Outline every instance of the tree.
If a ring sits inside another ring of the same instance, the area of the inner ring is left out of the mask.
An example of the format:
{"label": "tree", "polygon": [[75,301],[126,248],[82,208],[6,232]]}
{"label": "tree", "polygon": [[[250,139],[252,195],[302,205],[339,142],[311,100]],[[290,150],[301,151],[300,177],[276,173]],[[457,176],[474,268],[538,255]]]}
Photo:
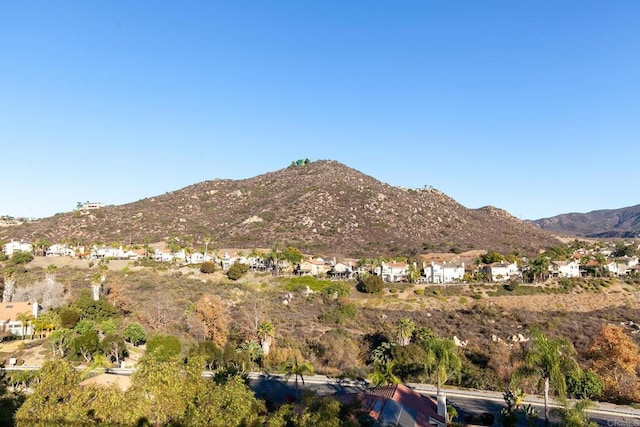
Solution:
{"label": "tree", "polygon": [[28,328],[30,323],[33,319],[32,313],[24,312],[22,313],[17,314],[16,319],[17,320],[21,323],[21,330],[22,340],[24,340],[26,335],[26,332]]}
{"label": "tree", "polygon": [[304,258],[300,250],[292,246],[290,246],[282,251],[281,258],[287,261],[293,265],[301,262]]}
{"label": "tree", "polygon": [[217,269],[217,267],[215,263],[211,261],[206,261],[201,264],[200,271],[205,274],[209,274],[214,273]]}
{"label": "tree", "polygon": [[169,361],[177,358],[180,354],[182,349],[181,344],[177,337],[170,335],[165,335],[159,334],[153,336],[148,339],[147,344],[146,354],[160,362]]}
{"label": "tree", "polygon": [[126,326],[123,331],[123,335],[126,340],[130,342],[133,346],[137,346],[145,342],[147,338],[147,334],[143,326],[138,323],[134,322]]}
{"label": "tree", "polygon": [[594,406],[593,402],[586,400],[581,400],[574,403],[572,407],[568,402],[564,402],[563,407],[554,409],[552,413],[557,414],[561,421],[559,425],[566,427],[597,427],[598,424],[590,420],[587,414],[587,411]]}
{"label": "tree", "polygon": [[371,274],[372,275],[367,275],[358,279],[358,290],[365,293],[381,293],[384,287],[384,282],[380,276]]}
{"label": "tree", "polygon": [[127,356],[126,344],[122,336],[116,334],[112,334],[105,337],[101,343],[101,347],[104,354],[109,360],[109,361],[114,362],[118,365],[120,365],[120,360]]}
{"label": "tree", "polygon": [[247,273],[249,269],[249,265],[237,262],[232,265],[231,265],[227,271],[227,275],[229,279],[234,280],[234,281],[240,279],[243,275]]}
{"label": "tree", "polygon": [[640,381],[638,375],[640,368],[640,348],[627,334],[620,326],[608,324],[601,327],[598,334],[593,338],[588,351],[589,365],[602,379],[604,387],[604,394],[610,398],[622,402],[640,402]]}
{"label": "tree", "polygon": [[304,378],[304,374],[313,374],[314,369],[312,364],[308,362],[304,361],[300,362],[297,357],[292,360],[287,361],[283,366],[285,373],[285,378],[288,380],[291,376],[295,376],[295,383],[297,393],[298,391],[298,378],[299,376],[303,386],[305,385]]}
{"label": "tree", "polygon": [[270,322],[263,322],[258,326],[257,333],[258,338],[262,347],[263,354],[266,356],[269,354],[270,350],[275,334],[275,329],[274,325]]}
{"label": "tree", "polygon": [[437,337],[433,337],[423,341],[423,347],[425,351],[425,359],[424,363],[427,374],[436,381],[437,388],[439,393],[442,387],[449,379],[459,375],[462,368],[462,364],[454,342],[450,339]]}
{"label": "tree", "polygon": [[237,349],[237,353],[247,356],[252,363],[261,358],[263,354],[262,348],[258,342],[254,340],[250,340],[242,343]]}
{"label": "tree", "polygon": [[539,378],[543,383],[545,414],[545,425],[549,425],[549,408],[548,404],[549,396],[549,391],[552,386],[555,389],[562,400],[566,399],[567,393],[567,388],[565,380],[565,374],[577,369],[577,365],[573,357],[575,351],[570,343],[563,339],[550,339],[545,335],[538,331],[534,331],[529,347],[526,351],[525,356],[525,365],[517,370],[516,375],[516,379],[525,376],[533,376]]}
{"label": "tree", "polygon": [[206,339],[210,339],[218,346],[223,348],[227,341],[229,320],[224,306],[221,300],[216,296],[209,294],[203,294],[195,305],[194,316],[201,322],[205,329],[205,335]]}
{"label": "tree", "polygon": [[396,340],[399,346],[404,346],[408,345],[411,340],[412,335],[416,328],[415,323],[411,319],[407,318],[400,318],[396,324]]}

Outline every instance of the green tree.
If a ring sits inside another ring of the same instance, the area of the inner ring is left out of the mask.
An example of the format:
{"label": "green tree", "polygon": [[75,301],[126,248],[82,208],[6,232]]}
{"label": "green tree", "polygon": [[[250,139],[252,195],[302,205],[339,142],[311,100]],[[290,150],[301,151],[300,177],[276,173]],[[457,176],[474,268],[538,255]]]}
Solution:
{"label": "green tree", "polygon": [[245,264],[236,262],[228,268],[227,274],[228,278],[235,281],[236,280],[240,279],[242,276],[248,272],[249,266]]}
{"label": "green tree", "polygon": [[161,362],[171,360],[177,358],[180,354],[182,349],[181,344],[177,337],[170,335],[165,335],[159,334],[150,337],[147,341],[146,346],[146,352],[151,356]]}
{"label": "green tree", "polygon": [[299,249],[298,249],[294,247],[290,246],[288,247],[282,251],[281,256],[282,259],[287,261],[291,264],[296,264],[301,262],[304,258],[302,254]]}
{"label": "green tree", "polygon": [[487,264],[491,264],[497,262],[501,262],[506,260],[505,256],[498,252],[494,251],[489,251],[479,257],[482,263]]}
{"label": "green tree", "polygon": [[304,379],[304,375],[313,374],[313,365],[309,362],[303,361],[299,361],[297,357],[293,359],[286,362],[283,366],[285,373],[285,378],[288,380],[293,375],[295,379],[295,385],[297,393],[299,386],[298,381],[298,376],[301,380],[303,387],[305,384]]}
{"label": "green tree", "polygon": [[423,341],[423,347],[425,351],[425,358],[424,362],[425,370],[430,377],[435,380],[439,392],[448,380],[459,375],[463,367],[454,342],[450,339],[437,337],[433,337]]}
{"label": "green tree", "polygon": [[590,420],[587,414],[587,411],[594,406],[593,402],[586,400],[580,400],[571,405],[570,405],[568,401],[565,401],[562,408],[555,408],[552,412],[560,418],[560,425],[564,427],[597,427],[598,424]]}
{"label": "green tree", "polygon": [[17,314],[16,319],[17,320],[21,323],[21,332],[22,338],[20,339],[24,340],[26,335],[27,330],[33,318],[32,314],[27,312],[25,312]]}
{"label": "green tree", "polygon": [[34,258],[32,254],[25,252],[20,251],[18,252],[14,252],[11,257],[10,259],[10,263],[14,265],[18,265],[25,264],[31,262]]}
{"label": "green tree", "polygon": [[358,288],[361,292],[368,293],[380,293],[384,288],[384,283],[381,277],[377,275],[370,274],[363,277],[359,278],[358,283]]}
{"label": "green tree", "polygon": [[416,328],[415,322],[408,318],[400,318],[396,324],[396,341],[400,346],[404,346],[408,345],[414,332]]}
{"label": "green tree", "polygon": [[257,336],[260,342],[262,349],[264,355],[267,356],[269,354],[270,350],[275,334],[275,329],[274,325],[270,322],[262,322],[258,327],[257,332]]}
{"label": "green tree", "polygon": [[245,355],[253,363],[255,362],[263,356],[262,348],[258,342],[254,340],[244,341],[238,348],[237,351],[238,354]]}
{"label": "green tree", "polygon": [[138,323],[134,322],[129,324],[124,328],[123,333],[124,338],[128,341],[134,346],[137,346],[145,342],[147,338],[147,333],[143,326]]}
{"label": "green tree", "polygon": [[567,388],[565,378],[565,374],[577,370],[577,365],[573,357],[575,351],[570,343],[563,339],[550,339],[545,335],[538,331],[533,331],[533,335],[525,354],[525,365],[517,370],[515,379],[525,376],[532,376],[541,380],[543,384],[544,401],[545,411],[545,425],[549,425],[549,391],[552,386],[562,400],[566,399],[567,393]]}

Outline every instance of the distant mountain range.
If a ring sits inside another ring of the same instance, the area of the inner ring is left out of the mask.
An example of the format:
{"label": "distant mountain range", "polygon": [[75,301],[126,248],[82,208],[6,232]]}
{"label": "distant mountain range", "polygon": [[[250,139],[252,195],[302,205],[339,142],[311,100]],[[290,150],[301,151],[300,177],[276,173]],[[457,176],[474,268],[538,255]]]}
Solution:
{"label": "distant mountain range", "polygon": [[541,248],[560,244],[555,236],[529,222],[522,221],[503,210],[490,206],[477,209],[468,209],[440,191],[431,188],[409,189],[391,186],[335,161],[323,160],[290,167],[243,180],[219,179],[198,183],[179,190],[123,205],[69,212],[16,226],[0,228],[0,239],[46,239],[52,242],[75,241],[85,243],[130,243],[157,242],[173,237],[196,246],[202,245],[206,235],[211,237],[211,247],[226,248],[272,248],[292,245],[308,253],[342,255],[355,257],[443,251],[452,252],[480,249],[495,250],[507,253],[516,250],[526,253],[536,253]]}
{"label": "distant mountain range", "polygon": [[598,210],[587,213],[571,213],[558,215],[553,217],[531,221],[536,224],[541,228],[548,231],[560,234],[593,238],[636,238],[640,237],[640,205],[618,209]]}

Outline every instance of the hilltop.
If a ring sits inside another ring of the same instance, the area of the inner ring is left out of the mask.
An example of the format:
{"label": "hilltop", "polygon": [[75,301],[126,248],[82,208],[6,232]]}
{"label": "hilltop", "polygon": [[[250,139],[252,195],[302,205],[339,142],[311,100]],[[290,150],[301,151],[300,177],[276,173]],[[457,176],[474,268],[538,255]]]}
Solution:
{"label": "hilltop", "polygon": [[543,229],[552,232],[592,238],[635,238],[640,237],[640,205],[616,209],[597,210],[586,213],[571,213],[563,214],[548,218],[538,219],[533,222]]}
{"label": "hilltop", "polygon": [[516,250],[531,254],[541,248],[560,244],[553,235],[528,222],[521,221],[503,210],[489,206],[478,209],[468,209],[434,188],[410,189],[391,186],[336,161],[322,160],[303,165],[292,166],[244,180],[219,179],[197,183],[179,190],[118,206],[108,206],[97,210],[68,212],[17,226],[1,229],[2,239],[46,239],[52,242],[65,240],[86,243],[128,243],[157,242],[173,237],[200,245],[208,234],[216,247],[267,247],[292,245],[311,253],[336,254],[355,257],[438,251],[462,251],[476,249],[490,249],[505,252]]}

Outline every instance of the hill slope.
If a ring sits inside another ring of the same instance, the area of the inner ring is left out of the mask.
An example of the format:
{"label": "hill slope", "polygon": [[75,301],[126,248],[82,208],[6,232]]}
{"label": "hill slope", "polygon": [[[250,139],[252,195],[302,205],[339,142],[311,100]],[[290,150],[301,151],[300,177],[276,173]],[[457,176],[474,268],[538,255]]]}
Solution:
{"label": "hill slope", "polygon": [[543,229],[552,232],[594,238],[631,238],[640,237],[640,205],[635,206],[609,210],[598,210],[587,213],[572,213],[559,215],[549,218],[540,219],[533,221]]}
{"label": "hill slope", "polygon": [[388,185],[335,161],[322,160],[302,166],[293,166],[244,180],[215,180],[198,183],[176,191],[119,206],[111,206],[94,211],[64,213],[32,223],[3,229],[2,238],[45,238],[53,242],[66,238],[86,243],[99,242],[153,242],[176,236],[200,244],[208,233],[215,247],[267,247],[293,245],[307,252],[359,256],[440,250],[492,249],[508,252],[516,249],[530,253],[542,247],[559,243],[552,235],[529,223],[521,221],[500,209],[489,207],[471,210],[464,207],[443,193],[433,189],[404,189]]}

